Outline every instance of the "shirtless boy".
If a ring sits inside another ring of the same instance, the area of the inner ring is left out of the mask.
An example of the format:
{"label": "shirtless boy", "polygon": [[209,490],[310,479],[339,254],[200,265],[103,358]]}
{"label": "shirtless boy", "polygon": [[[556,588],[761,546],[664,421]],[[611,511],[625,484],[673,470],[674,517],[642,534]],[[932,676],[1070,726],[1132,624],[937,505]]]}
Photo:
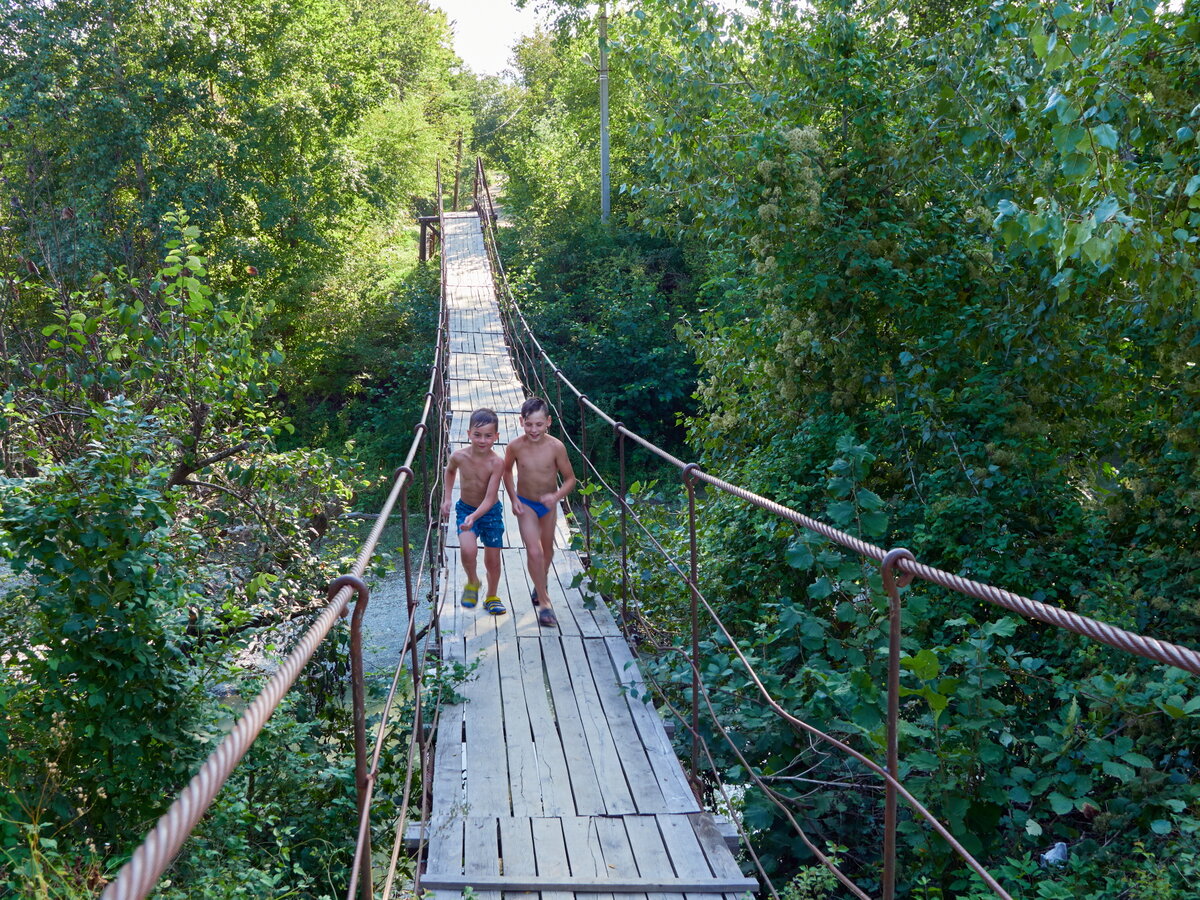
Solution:
{"label": "shirtless boy", "polygon": [[492,449],[498,437],[498,417],[491,409],[479,408],[472,413],[468,426],[469,447],[457,449],[451,456],[445,474],[445,494],[440,513],[444,520],[449,517],[452,489],[457,475],[461,475],[460,498],[456,505],[457,523],[460,534],[460,554],[467,581],[461,596],[461,604],[469,609],[476,606],[481,585],[477,573],[477,553],[476,536],[484,545],[484,560],[487,577],[487,590],[484,608],[494,616],[506,613],[503,603],[496,594],[500,575],[503,526],[502,504],[497,499],[504,463],[503,458]]}
{"label": "shirtless boy", "polygon": [[[524,433],[509,444],[503,460],[503,479],[526,547],[528,570],[535,586],[530,598],[538,611],[539,625],[550,627],[558,625],[547,588],[547,579],[553,553],[557,505],[575,487],[576,481],[564,444],[548,433],[551,421],[546,400],[534,397],[527,400],[521,408],[520,422]],[[517,486],[512,485],[512,467],[516,464]]]}

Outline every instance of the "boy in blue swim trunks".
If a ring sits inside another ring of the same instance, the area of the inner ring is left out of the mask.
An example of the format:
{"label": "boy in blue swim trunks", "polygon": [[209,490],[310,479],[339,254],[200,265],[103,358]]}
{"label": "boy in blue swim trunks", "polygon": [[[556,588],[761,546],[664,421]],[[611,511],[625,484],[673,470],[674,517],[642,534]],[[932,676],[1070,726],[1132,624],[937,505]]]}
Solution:
{"label": "boy in blue swim trunks", "polygon": [[[548,404],[542,398],[532,397],[522,405],[520,422],[524,433],[509,444],[503,460],[503,477],[527,552],[527,565],[534,587],[531,599],[538,611],[539,624],[547,627],[558,625],[547,589],[548,572],[553,555],[557,505],[575,487],[576,481],[564,444],[547,432],[551,422]],[[512,466],[516,464],[517,487],[512,482]]]}
{"label": "boy in blue swim trunks", "polygon": [[442,519],[449,517],[452,490],[456,477],[460,477],[460,498],[456,505],[456,516],[460,539],[460,554],[467,582],[461,597],[462,606],[469,608],[476,606],[481,585],[477,572],[477,536],[484,546],[484,562],[487,578],[487,590],[483,607],[494,616],[507,612],[497,593],[501,569],[501,549],[503,541],[503,520],[502,505],[498,500],[498,490],[502,476],[503,458],[492,449],[498,437],[498,417],[491,409],[481,408],[473,411],[468,424],[469,446],[455,451],[451,456],[446,469],[444,498],[441,508]]}

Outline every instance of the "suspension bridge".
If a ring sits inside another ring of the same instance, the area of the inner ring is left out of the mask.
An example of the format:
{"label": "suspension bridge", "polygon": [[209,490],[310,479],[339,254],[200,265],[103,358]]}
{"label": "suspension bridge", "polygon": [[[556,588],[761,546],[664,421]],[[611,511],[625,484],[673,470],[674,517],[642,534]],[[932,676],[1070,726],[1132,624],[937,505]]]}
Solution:
{"label": "suspension bridge", "polygon": [[[559,615],[559,628],[540,628],[530,598],[530,582],[515,516],[505,501],[505,544],[501,559],[509,614],[497,616],[458,605],[462,575],[456,535],[448,534],[445,573],[438,614],[443,658],[476,666],[475,676],[456,691],[465,699],[441,710],[436,733],[426,871],[419,877],[422,888],[448,900],[469,886],[477,892],[535,891],[555,894],[555,900],[574,893],[735,893],[758,889],[757,881],[743,876],[710,815],[700,808],[655,709],[624,688],[639,681],[637,668],[612,613],[602,604],[587,603],[575,584],[583,570],[561,516],[550,586]],[[465,446],[466,420],[475,408],[490,407],[500,416],[499,451],[518,433],[518,411],[526,396],[508,352],[479,214],[446,213],[442,227],[449,342],[448,381],[449,435]]]}
{"label": "suspension bridge", "polygon": [[[720,894],[730,900],[773,888],[742,833],[743,862],[736,860],[717,819],[701,805],[654,705],[614,609],[579,591],[588,558],[576,555],[567,525],[560,519],[550,581],[559,627],[538,626],[519,530],[507,499],[501,591],[509,612],[497,616],[458,605],[462,574],[456,533],[437,526],[439,472],[450,450],[465,443],[467,417],[476,407],[491,407],[500,416],[499,450],[518,434],[518,409],[531,389],[547,395],[549,383],[573,393],[581,414],[597,415],[616,436],[623,480],[625,446],[636,444],[679,470],[687,497],[692,558],[663,562],[686,583],[691,597],[693,777],[703,693],[699,675],[699,623],[724,638],[761,696],[757,700],[796,730],[874,773],[885,786],[878,819],[883,838],[876,881],[884,900],[895,896],[897,808],[902,801],[951,847],[999,898],[1011,896],[897,778],[901,588],[916,577],[1134,654],[1200,674],[1200,654],[920,563],[907,550],[879,548],[676,459],[596,408],[552,363],[509,296],[492,232],[497,218],[481,163],[476,165],[474,209],[448,212],[440,209],[421,223],[441,245],[442,311],[425,408],[388,498],[351,571],[332,583],[327,605],[265,688],[102,895],[108,900],[146,897],[317,647],[355,599],[351,645],[359,819],[347,900],[431,891],[436,900],[453,900],[469,889],[481,900],[541,896],[542,900],[628,896],[641,900],[698,900]],[[703,593],[696,562],[695,490],[698,485],[726,493],[880,563],[890,609],[886,760],[877,761],[788,712],[770,695]],[[401,520],[410,619],[403,650],[370,753],[365,730],[360,625],[370,594],[363,575],[394,509]],[[420,808],[419,822],[396,821],[390,855],[371,848],[371,809],[380,760],[404,665],[411,671],[417,702],[400,809]],[[472,676],[439,703],[421,685],[429,653],[472,670]],[[410,534],[408,494],[418,463],[424,473],[424,540]],[[853,897],[871,898],[797,827],[798,836]],[[416,632],[417,585],[431,584],[432,630]],[[621,554],[628,528],[639,527],[622,483],[611,491],[621,516]],[[398,883],[397,859],[405,846],[416,856],[413,884]],[[574,449],[588,465],[586,430]],[[593,467],[585,476],[611,488]]]}

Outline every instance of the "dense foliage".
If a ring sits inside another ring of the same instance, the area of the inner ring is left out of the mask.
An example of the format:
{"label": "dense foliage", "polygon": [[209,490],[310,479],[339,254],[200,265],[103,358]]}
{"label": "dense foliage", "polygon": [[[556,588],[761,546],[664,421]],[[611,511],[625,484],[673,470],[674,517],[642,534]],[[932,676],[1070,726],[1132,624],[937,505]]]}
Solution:
{"label": "dense foliage", "polygon": [[[90,895],[114,871],[224,733],[242,700],[323,602],[323,589],[356,531],[337,521],[353,502],[369,502],[375,471],[392,470],[425,390],[437,275],[417,268],[412,215],[432,192],[435,164],[470,118],[443,17],[418,0],[169,4],[92,0],[80,3],[0,2],[0,549],[5,557],[0,608],[0,891],[39,897]],[[343,891],[350,859],[344,836],[354,805],[344,693],[344,636],[337,632],[228,787],[177,868],[169,896],[327,896]]]}
{"label": "dense foliage", "polygon": [[[641,308],[678,322],[698,365],[697,409],[688,432],[707,469],[879,544],[908,546],[923,560],[1136,630],[1193,646],[1200,636],[1198,512],[1200,156],[1197,87],[1200,6],[1146,2],[749,3],[734,13],[713,2],[648,0],[611,19],[615,182],[621,185],[611,228],[570,253],[596,200],[595,26],[580,4],[562,3],[555,35],[527,42],[518,58],[527,87],[510,125],[529,123],[488,151],[508,163],[519,218],[514,241],[531,307],[573,367],[615,379],[614,406],[630,370],[668,394],[680,384],[675,372],[639,366],[640,346],[609,364],[579,341],[583,321],[613,321]],[[1048,896],[1186,896],[1197,866],[1196,691],[1189,677],[942,591],[916,585],[906,593],[904,779],[1017,892]],[[705,499],[701,540],[706,589],[787,708],[879,755],[884,601],[871,567],[726,498]],[[816,751],[768,714],[721,641],[709,641],[704,670],[720,722],[816,842],[848,847],[839,857],[868,887],[878,876],[878,800],[865,773]],[[965,896],[976,890],[940,842],[909,819],[902,824],[902,890],[921,896]],[[743,815],[770,870],[786,876],[810,859],[807,849],[763,791],[748,791]],[[623,283],[622,267],[595,264],[596,247],[654,245],[680,272],[649,297]],[[661,598],[654,627],[679,631],[681,591],[645,554],[637,558],[643,598]],[[683,546],[667,506],[647,497],[659,539]],[[744,783],[744,765],[712,734],[723,777]],[[1070,847],[1067,867],[1043,869],[1037,857],[1060,840]],[[659,675],[687,680],[669,653]],[[566,247],[539,260],[528,247]]]}
{"label": "dense foliage", "polygon": [[[411,399],[421,395],[437,273],[414,268],[412,216],[459,129],[506,175],[503,250],[513,286],[546,344],[580,387],[622,421],[730,479],[882,545],[907,545],[920,559],[1142,632],[1193,645],[1200,636],[1199,404],[1200,8],[1196,2],[752,0],[745,4],[660,0],[610,6],[613,220],[598,223],[597,26],[585,3],[553,1],[554,25],[517,48],[517,83],[455,74],[443,20],[418,0],[351,1],[0,3],[0,543],[16,575],[1,604],[0,885],[38,897],[96,889],[219,736],[231,711],[216,698],[249,677],[236,663],[305,620],[338,553],[336,517],[409,438]],[[1188,897],[1200,871],[1195,679],[919,584],[906,590],[902,778],[1016,894],[1048,897]],[[703,588],[784,707],[880,757],[886,604],[873,566],[722,496],[700,496]],[[168,896],[324,896],[345,885],[346,847],[329,845],[351,808],[335,645],[253,750],[164,887]],[[705,726],[718,777],[740,787],[739,812],[767,869],[795,900],[831,894],[789,816],[869,889],[878,886],[879,795],[870,773],[818,750],[770,714],[723,640],[705,633],[701,673],[726,737]],[[987,896],[943,845],[907,813],[901,823],[901,892],[908,897]],[[640,538],[631,550],[645,648],[684,640],[686,592]],[[687,546],[675,486],[634,488],[654,540],[680,552]],[[665,684],[691,684],[679,653],[662,653],[649,668]],[[614,592],[617,570],[597,556],[596,585]],[[1069,850],[1065,865],[1041,865],[1039,856],[1060,840]],[[615,520],[593,494],[598,525]]]}

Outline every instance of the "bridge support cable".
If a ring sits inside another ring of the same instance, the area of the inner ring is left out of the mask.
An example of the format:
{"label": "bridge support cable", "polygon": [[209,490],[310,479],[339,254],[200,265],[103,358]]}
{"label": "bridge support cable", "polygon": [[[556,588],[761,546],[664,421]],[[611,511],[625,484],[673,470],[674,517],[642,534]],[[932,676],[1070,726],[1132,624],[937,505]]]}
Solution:
{"label": "bridge support cable", "polygon": [[[916,578],[1092,639],[1121,650],[1200,675],[1200,654],[1194,649],[1138,633],[918,562],[907,549],[887,550],[704,471],[697,464],[684,462],[631,430],[590,401],[558,368],[537,338],[514,297],[495,245],[495,207],[481,161],[476,162],[475,201],[484,229],[510,350],[526,381],[550,402],[552,386],[558,401],[553,414],[565,423],[562,390],[574,395],[582,423],[585,410],[612,428],[619,458],[620,486],[615,489],[592,463],[587,453],[585,425],[578,444],[569,433],[565,437],[582,459],[590,477],[611,494],[620,515],[620,540],[607,539],[621,560],[622,618],[628,623],[639,616],[628,570],[628,530],[631,522],[680,577],[735,652],[767,704],[786,722],[861,762],[883,779],[886,793],[882,888],[885,900],[894,896],[895,871],[896,797],[901,797],[939,833],[999,897],[1009,895],[894,776],[898,771],[900,591]],[[695,547],[694,484],[695,480],[814,533],[880,564],[889,601],[889,661],[886,768],[786,711],[770,694],[700,589],[694,556],[687,562],[675,560],[631,509],[626,496],[625,466],[629,441],[681,472],[689,497],[689,543]],[[679,720],[690,724],[694,742],[700,739],[695,713],[704,690],[699,684],[698,625],[694,617],[690,665],[694,672],[692,714]],[[848,888],[850,883],[823,854],[817,854]],[[594,539],[586,516],[588,554]],[[743,760],[747,772],[757,780],[751,765]],[[769,797],[774,792],[759,782]],[[791,812],[781,806],[794,825]]]}
{"label": "bridge support cable", "polygon": [[[426,785],[428,743],[420,729],[422,659],[418,654],[419,635],[415,632],[416,606],[413,587],[426,577],[426,568],[435,569],[439,553],[432,535],[437,520],[429,514],[432,506],[428,495],[424,500],[427,528],[420,566],[415,570],[409,549],[408,496],[415,479],[412,465],[421,452],[425,487],[431,496],[436,484],[429,479],[429,459],[432,452],[440,460],[446,445],[445,418],[447,340],[445,307],[442,301],[426,400],[403,465],[396,470],[391,489],[349,572],[331,583],[326,605],[230,731],[101,894],[102,900],[141,900],[149,895],[305,666],[339,620],[347,615],[351,596],[358,600],[351,622],[351,662],[354,711],[355,763],[359,818],[358,835],[347,900],[352,900],[356,891],[363,900],[373,897],[370,843],[370,807],[383,744],[395,698],[405,652],[409,652],[417,718],[410,747],[402,808],[406,812],[415,759],[421,761],[422,785]],[[404,547],[404,564],[409,620],[404,647],[380,721],[373,754],[367,765],[363,686],[361,620],[367,604],[367,589],[362,579],[398,502],[400,507]],[[441,210],[441,173],[438,169],[439,214]],[[403,815],[397,829],[403,832]]]}

